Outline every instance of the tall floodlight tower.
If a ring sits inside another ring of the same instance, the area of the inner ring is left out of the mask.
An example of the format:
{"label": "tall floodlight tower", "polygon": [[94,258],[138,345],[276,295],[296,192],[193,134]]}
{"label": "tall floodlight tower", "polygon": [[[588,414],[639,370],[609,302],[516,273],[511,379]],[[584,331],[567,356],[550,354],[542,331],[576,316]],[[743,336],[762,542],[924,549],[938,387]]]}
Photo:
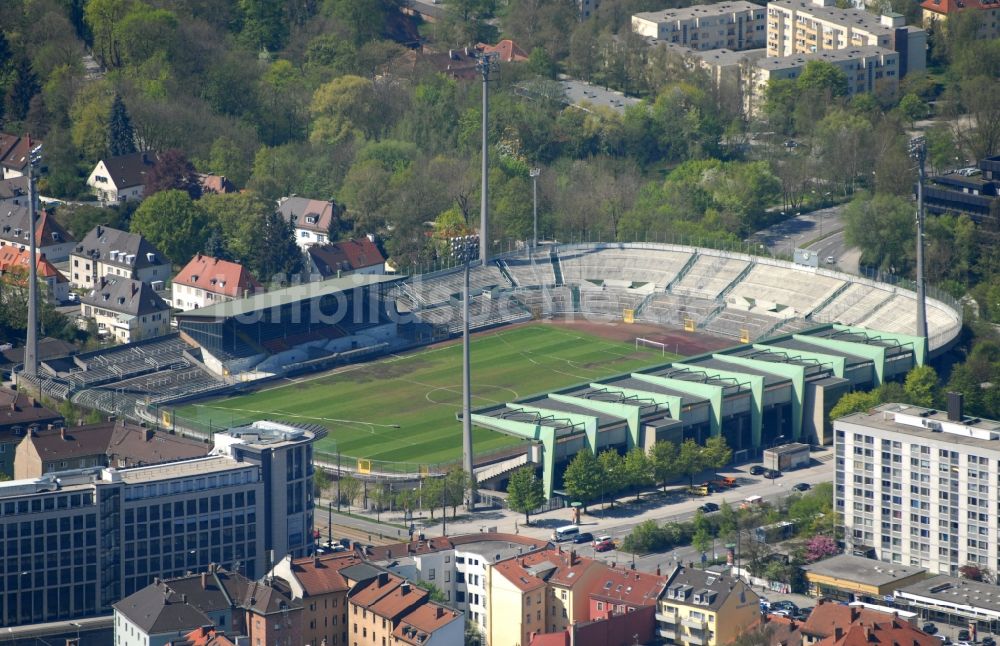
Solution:
{"label": "tall floodlight tower", "polygon": [[470,299],[470,264],[478,255],[480,244],[479,238],[473,234],[451,238],[451,248],[453,257],[464,264],[463,303],[463,355],[462,359],[463,373],[462,429],[463,433],[463,469],[469,477],[465,499],[466,508],[470,511],[474,511],[476,499],[476,485],[474,473],[471,414],[471,391],[469,303]]}
{"label": "tall floodlight tower", "polygon": [[491,74],[499,69],[499,57],[497,52],[480,53],[476,67],[482,77],[482,129],[481,172],[481,198],[479,259],[484,266],[489,257],[488,202],[488,88]]}
{"label": "tall floodlight tower", "polygon": [[36,212],[36,194],[34,180],[34,167],[41,159],[41,145],[33,147],[29,135],[28,139],[29,157],[27,169],[28,197],[29,231],[30,240],[29,247],[28,304],[26,344],[24,358],[23,373],[33,379],[37,378],[38,371],[37,358],[38,299],[37,282]]}
{"label": "tall floodlight tower", "polygon": [[531,177],[533,185],[533,236],[531,248],[533,250],[537,247],[538,241],[537,198],[537,179],[540,174],[540,168],[534,167],[529,170],[529,176]]}
{"label": "tall floodlight tower", "polygon": [[918,167],[916,224],[917,239],[916,244],[917,276],[917,296],[916,335],[927,339],[928,333],[926,318],[926,307],[924,265],[924,212],[923,197],[925,176],[926,142],[924,136],[911,139],[909,146],[910,156],[917,161]]}

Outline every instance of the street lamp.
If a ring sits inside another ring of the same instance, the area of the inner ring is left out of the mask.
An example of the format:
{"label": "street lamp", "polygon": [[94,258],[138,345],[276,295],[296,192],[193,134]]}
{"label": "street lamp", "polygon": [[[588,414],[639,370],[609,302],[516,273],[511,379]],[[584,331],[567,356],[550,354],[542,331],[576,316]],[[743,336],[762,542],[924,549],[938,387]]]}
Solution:
{"label": "street lamp", "polygon": [[537,178],[540,174],[540,168],[535,167],[529,170],[529,175],[532,179],[533,187],[533,237],[532,250],[537,247],[538,239],[537,199]]}
{"label": "street lamp", "polygon": [[469,315],[470,289],[470,262],[481,251],[479,238],[474,235],[466,235],[450,239],[452,256],[464,264],[463,299],[463,393],[462,415],[463,435],[463,467],[469,478],[466,506],[469,511],[474,511],[476,494],[472,439],[471,410],[470,347]]}

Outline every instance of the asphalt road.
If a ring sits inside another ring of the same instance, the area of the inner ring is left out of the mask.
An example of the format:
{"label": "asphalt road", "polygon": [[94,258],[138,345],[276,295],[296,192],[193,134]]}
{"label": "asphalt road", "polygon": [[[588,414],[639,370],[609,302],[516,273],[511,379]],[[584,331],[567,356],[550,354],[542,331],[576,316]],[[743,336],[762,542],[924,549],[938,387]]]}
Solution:
{"label": "asphalt road", "polygon": [[762,252],[791,256],[796,248],[803,248],[815,251],[820,260],[820,266],[850,273],[857,273],[861,252],[848,246],[844,237],[843,204],[793,217],[755,233],[752,238],[760,244]]}

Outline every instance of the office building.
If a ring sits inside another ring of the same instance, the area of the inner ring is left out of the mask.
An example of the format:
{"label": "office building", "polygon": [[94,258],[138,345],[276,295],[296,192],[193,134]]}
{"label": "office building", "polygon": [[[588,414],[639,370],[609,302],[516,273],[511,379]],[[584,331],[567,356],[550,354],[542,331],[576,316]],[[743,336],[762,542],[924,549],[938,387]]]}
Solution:
{"label": "office building", "polygon": [[869,46],[893,50],[899,54],[899,76],[923,70],[926,65],[927,34],[923,29],[905,25],[903,16],[896,14],[877,16],[863,9],[841,9],[835,6],[834,0],[772,0],[767,6],[767,57],[786,56]]}
{"label": "office building", "polygon": [[741,0],[735,0],[714,4],[668,9],[660,11],[637,13],[632,16],[632,30],[645,37],[702,51],[718,49],[743,50],[764,47],[766,42],[766,9],[760,5]]}
{"label": "office building", "polygon": [[946,21],[958,15],[973,13],[978,24],[977,29],[977,38],[982,39],[994,39],[1000,37],[1000,0],[924,0],[921,4],[923,24],[929,28],[936,23],[940,26]]}
{"label": "office building", "polygon": [[900,404],[885,404],[866,412],[852,414],[835,421],[836,478],[835,483],[835,506],[842,518],[848,549],[874,550],[879,560],[921,567],[933,573],[957,576],[960,567],[971,563],[995,571],[1000,561],[998,550],[998,480],[1000,476],[1000,422],[963,416],[960,395],[949,394],[948,413]]}
{"label": "office building", "polygon": [[890,565],[852,554],[841,554],[803,566],[810,596],[840,600],[845,602],[858,601],[869,603],[879,603],[892,594],[896,588],[921,580],[926,576],[926,569],[911,565]]}
{"label": "office building", "polygon": [[148,585],[156,577],[176,577],[217,563],[252,579],[264,575],[277,555],[305,556],[312,548],[312,488],[311,443],[322,433],[265,421],[215,434],[215,445],[209,456],[149,466],[120,469],[105,467],[46,473],[40,477],[0,483],[0,555],[6,574],[0,600],[0,624],[11,625],[72,619],[108,611],[113,603]]}

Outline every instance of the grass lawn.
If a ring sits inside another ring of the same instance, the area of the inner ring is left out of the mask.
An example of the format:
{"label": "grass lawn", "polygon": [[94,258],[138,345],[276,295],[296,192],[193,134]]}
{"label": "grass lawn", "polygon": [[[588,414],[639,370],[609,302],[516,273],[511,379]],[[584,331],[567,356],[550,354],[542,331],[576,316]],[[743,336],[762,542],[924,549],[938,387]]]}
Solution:
{"label": "grass lawn", "polygon": [[[345,368],[333,373],[287,381],[250,394],[190,404],[176,410],[177,417],[221,427],[265,418],[322,424],[331,432],[316,446],[319,451],[341,451],[344,455],[387,461],[435,464],[461,457],[461,425],[454,415],[461,409],[461,341]],[[535,324],[475,335],[471,344],[473,408],[511,401],[522,397],[670,360],[655,349],[635,349],[631,343],[607,340],[555,325]],[[486,452],[516,443],[515,438],[483,429],[473,429],[476,452]]]}

